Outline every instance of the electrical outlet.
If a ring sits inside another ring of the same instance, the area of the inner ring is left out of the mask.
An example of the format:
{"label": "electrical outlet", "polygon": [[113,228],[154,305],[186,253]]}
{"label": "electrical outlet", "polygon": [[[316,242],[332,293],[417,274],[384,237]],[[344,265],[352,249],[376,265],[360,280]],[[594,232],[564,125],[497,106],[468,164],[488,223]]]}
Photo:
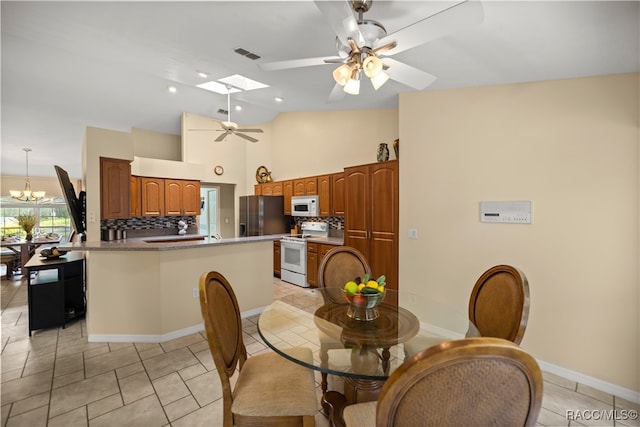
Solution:
{"label": "electrical outlet", "polygon": [[96,221],[96,213],[92,211],[88,212],[88,222],[91,223],[95,223]]}
{"label": "electrical outlet", "polygon": [[198,288],[193,288],[192,291],[192,297],[196,299],[199,297],[199,292]]}

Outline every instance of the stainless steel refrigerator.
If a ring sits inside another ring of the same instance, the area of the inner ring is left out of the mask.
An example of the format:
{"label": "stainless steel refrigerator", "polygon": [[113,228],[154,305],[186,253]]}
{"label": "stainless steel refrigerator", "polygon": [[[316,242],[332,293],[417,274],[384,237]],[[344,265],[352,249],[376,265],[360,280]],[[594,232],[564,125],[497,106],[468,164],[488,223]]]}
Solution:
{"label": "stainless steel refrigerator", "polygon": [[252,196],[241,196],[239,200],[239,237],[245,237],[286,233],[291,218],[284,215],[284,196],[262,196],[254,195]]}

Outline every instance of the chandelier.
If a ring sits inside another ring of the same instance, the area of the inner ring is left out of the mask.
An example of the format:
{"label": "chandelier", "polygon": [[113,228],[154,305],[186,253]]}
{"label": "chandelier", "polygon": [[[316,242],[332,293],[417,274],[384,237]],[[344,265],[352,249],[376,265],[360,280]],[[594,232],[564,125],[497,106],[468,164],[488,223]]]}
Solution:
{"label": "chandelier", "polygon": [[44,198],[46,193],[45,191],[32,191],[30,187],[30,182],[28,165],[28,155],[31,150],[30,148],[23,148],[23,151],[25,151],[26,157],[26,180],[24,190],[21,191],[17,190],[10,190],[10,195],[15,199],[27,202],[36,202],[39,200]]}

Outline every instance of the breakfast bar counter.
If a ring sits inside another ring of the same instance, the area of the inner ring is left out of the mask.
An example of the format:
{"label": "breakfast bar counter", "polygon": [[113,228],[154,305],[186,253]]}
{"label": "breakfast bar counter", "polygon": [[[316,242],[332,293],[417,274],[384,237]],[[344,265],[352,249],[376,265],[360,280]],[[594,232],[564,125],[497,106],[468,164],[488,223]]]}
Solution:
{"label": "breakfast bar counter", "polygon": [[200,275],[210,271],[218,271],[226,276],[234,288],[243,316],[259,314],[273,300],[273,240],[279,239],[280,235],[219,239],[190,235],[182,236],[175,235],[141,238],[131,238],[114,241],[91,241],[60,245],[60,249],[85,252],[87,309],[86,318],[89,342],[161,342],[198,332],[204,328],[199,305],[198,286]]}

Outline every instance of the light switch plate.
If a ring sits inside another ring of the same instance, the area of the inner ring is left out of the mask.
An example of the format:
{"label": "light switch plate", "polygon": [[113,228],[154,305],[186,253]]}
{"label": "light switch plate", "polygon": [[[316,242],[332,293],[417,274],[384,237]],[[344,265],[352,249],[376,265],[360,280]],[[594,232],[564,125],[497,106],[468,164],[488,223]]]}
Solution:
{"label": "light switch plate", "polygon": [[418,230],[416,229],[408,229],[408,238],[411,239],[418,239]]}

